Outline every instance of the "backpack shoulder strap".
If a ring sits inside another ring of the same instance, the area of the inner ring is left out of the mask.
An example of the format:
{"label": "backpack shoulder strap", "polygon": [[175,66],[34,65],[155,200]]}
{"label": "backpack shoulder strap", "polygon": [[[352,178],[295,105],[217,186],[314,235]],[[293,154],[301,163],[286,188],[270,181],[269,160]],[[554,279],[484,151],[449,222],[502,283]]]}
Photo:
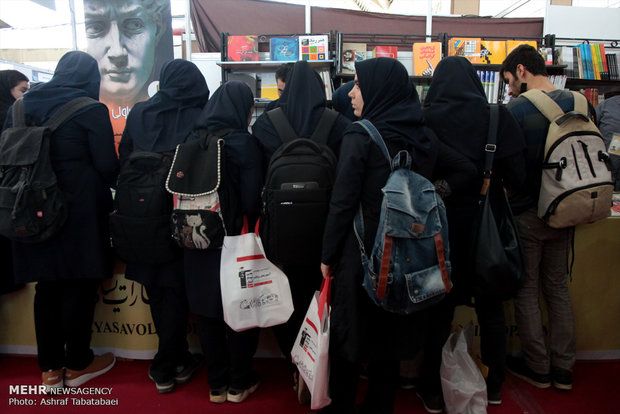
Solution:
{"label": "backpack shoulder strap", "polygon": [[13,105],[12,112],[13,127],[25,127],[25,117],[23,103],[23,98],[20,98],[15,101]]}
{"label": "backpack shoulder strap", "polygon": [[335,122],[339,114],[340,113],[326,107],[319,121],[318,125],[310,138],[313,141],[326,145],[327,143],[328,137]]}
{"label": "backpack shoulder strap", "polygon": [[63,123],[79,110],[92,105],[99,104],[101,103],[96,100],[89,97],[80,97],[72,100],[62,105],[52,116],[45,124],[53,131],[59,127]]}
{"label": "backpack shoulder strap", "polygon": [[551,98],[546,94],[540,90],[536,89],[531,89],[526,92],[520,95],[529,100],[547,119],[551,122],[563,116],[564,112],[558,104]]}
{"label": "backpack shoulder strap", "polygon": [[365,119],[361,119],[361,120],[353,122],[361,126],[367,131],[369,135],[373,140],[379,147],[391,166],[392,162],[389,152],[385,143],[382,137],[379,132],[369,120]]}
{"label": "backpack shoulder strap", "polygon": [[571,91],[573,95],[574,99],[574,110],[588,116],[589,111],[588,108],[588,103],[587,99],[584,95],[580,93],[575,91]]}
{"label": "backpack shoulder strap", "polygon": [[484,196],[487,194],[490,183],[495,151],[496,153],[496,145],[499,121],[499,106],[496,104],[490,104],[489,126],[488,129],[487,142],[484,149],[485,151],[485,156],[483,176],[483,182],[480,195]]}
{"label": "backpack shoulder strap", "polygon": [[292,141],[298,137],[296,133],[286,117],[283,111],[279,106],[267,112],[267,114],[275,129],[283,143],[287,143]]}

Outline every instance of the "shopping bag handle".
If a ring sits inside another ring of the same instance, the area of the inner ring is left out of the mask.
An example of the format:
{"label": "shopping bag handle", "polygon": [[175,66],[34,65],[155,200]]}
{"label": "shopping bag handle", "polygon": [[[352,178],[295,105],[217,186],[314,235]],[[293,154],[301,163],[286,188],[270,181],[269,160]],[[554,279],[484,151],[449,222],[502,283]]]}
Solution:
{"label": "shopping bag handle", "polygon": [[319,296],[318,311],[319,320],[323,320],[324,309],[327,309],[327,316],[329,316],[329,311],[331,291],[331,285],[332,281],[331,272],[330,272],[327,277],[323,278],[322,282]]}
{"label": "shopping bag handle", "polygon": [[[243,218],[243,224],[241,232],[241,235],[246,234],[248,233],[249,227],[248,223],[247,216],[244,215]],[[259,218],[256,222],[254,232],[258,237],[259,234],[259,224],[260,220]]]}

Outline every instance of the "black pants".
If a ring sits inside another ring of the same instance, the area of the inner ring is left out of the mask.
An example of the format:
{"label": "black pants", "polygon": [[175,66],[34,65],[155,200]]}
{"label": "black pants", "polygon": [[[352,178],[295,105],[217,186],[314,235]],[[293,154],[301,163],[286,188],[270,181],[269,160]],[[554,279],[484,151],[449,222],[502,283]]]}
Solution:
{"label": "black pants", "polygon": [[229,328],[222,318],[212,318],[201,316],[197,316],[199,334],[202,348],[206,358],[209,386],[213,389],[225,386],[241,389],[246,389],[252,382],[252,360],[257,348],[259,336],[259,329],[251,329],[240,332],[236,332]]}
{"label": "black pants", "polygon": [[[475,309],[480,329],[481,356],[483,362],[489,369],[489,374],[486,381],[488,393],[500,392],[504,379],[506,343],[505,316],[502,301],[495,299],[489,299],[475,298]],[[440,370],[442,355],[442,349],[449,335],[456,305],[448,298],[432,309],[432,319],[429,324],[425,343],[422,370],[422,375],[419,388],[422,393],[438,395],[442,393],[440,374]]]}
{"label": "black pants", "polygon": [[151,314],[157,331],[158,339],[158,351],[154,358],[149,371],[155,380],[165,382],[175,377],[176,367],[190,363],[191,359],[187,338],[188,316],[188,303],[184,287],[179,288],[165,287],[154,285],[144,285],[149,298]]}
{"label": "black pants", "polygon": [[[368,387],[366,395],[358,411],[363,414],[393,414],[399,374],[400,360],[385,360],[368,363]],[[332,354],[330,364],[330,396],[332,400],[332,404],[321,411],[323,413],[356,414],[355,403],[358,387],[360,370],[359,364],[347,361]]]}
{"label": "black pants", "polygon": [[39,366],[42,371],[55,370],[65,367],[74,370],[81,370],[87,367],[92,361],[94,356],[90,346],[94,310],[97,298],[97,290],[101,281],[97,279],[81,279],[75,280],[37,282],[34,302],[34,314]]}
{"label": "black pants", "polygon": [[291,290],[294,308],[292,315],[286,323],[279,325],[273,327],[274,336],[282,353],[288,362],[289,368],[291,375],[295,368],[291,359],[291,350],[298,334],[315,291],[319,290],[322,280],[322,276],[319,265],[314,268],[290,266],[285,266],[283,270],[287,276]]}

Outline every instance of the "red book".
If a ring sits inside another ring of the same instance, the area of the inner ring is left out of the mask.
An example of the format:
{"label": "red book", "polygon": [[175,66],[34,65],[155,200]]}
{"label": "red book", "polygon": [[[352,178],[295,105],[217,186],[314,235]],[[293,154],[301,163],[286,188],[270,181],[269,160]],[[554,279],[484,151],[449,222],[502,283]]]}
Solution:
{"label": "red book", "polygon": [[397,53],[398,49],[397,46],[376,46],[373,50],[373,58],[376,57],[384,57],[397,58]]}

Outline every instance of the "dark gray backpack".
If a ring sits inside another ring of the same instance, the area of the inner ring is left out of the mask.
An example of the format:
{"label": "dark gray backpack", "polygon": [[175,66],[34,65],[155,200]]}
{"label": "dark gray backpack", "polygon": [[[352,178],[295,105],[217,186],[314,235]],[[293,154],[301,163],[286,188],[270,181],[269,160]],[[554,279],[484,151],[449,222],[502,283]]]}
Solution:
{"label": "dark gray backpack", "polygon": [[66,196],[58,186],[56,175],[52,167],[50,157],[50,139],[53,132],[64,122],[79,110],[101,102],[87,97],[79,97],[61,106],[43,126],[26,126],[22,98],[18,99],[13,106],[13,126],[5,130],[0,137],[0,234],[14,241],[33,243],[45,241],[54,235],[65,223],[67,216]]}

